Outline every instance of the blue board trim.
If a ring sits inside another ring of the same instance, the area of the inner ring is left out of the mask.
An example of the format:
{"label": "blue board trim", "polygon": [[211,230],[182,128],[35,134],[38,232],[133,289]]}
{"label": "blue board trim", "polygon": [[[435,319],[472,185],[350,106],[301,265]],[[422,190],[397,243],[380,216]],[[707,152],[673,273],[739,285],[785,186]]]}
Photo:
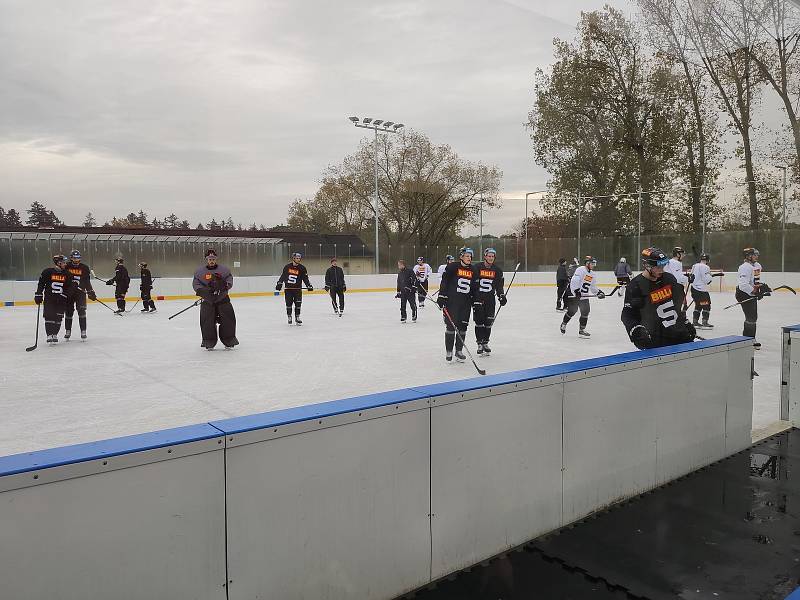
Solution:
{"label": "blue board trim", "polygon": [[127,454],[224,436],[222,432],[207,423],[170,429],[51,449],[0,457],[0,476],[5,476]]}
{"label": "blue board trim", "polygon": [[787,596],[785,600],[800,600],[800,587],[798,587],[788,596]]}
{"label": "blue board trim", "polygon": [[782,328],[783,331],[796,331],[800,330],[800,324],[796,325],[784,326]]}
{"label": "blue board trim", "polygon": [[707,348],[720,347],[753,339],[740,336],[729,336],[709,340],[644,351],[636,351],[512,372],[396,390],[228,419],[195,425],[15,455],[0,457],[0,477],[186,443],[328,417],[439,396],[567,374]]}

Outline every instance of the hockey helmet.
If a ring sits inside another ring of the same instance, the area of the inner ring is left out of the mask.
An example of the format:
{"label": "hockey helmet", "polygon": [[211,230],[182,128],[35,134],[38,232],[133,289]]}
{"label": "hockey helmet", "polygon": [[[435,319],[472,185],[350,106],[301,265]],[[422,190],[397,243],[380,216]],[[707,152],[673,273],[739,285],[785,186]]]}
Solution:
{"label": "hockey helmet", "polygon": [[211,257],[215,258],[218,256],[216,250],[212,248],[208,248],[205,252],[204,257],[206,258]]}
{"label": "hockey helmet", "polygon": [[753,247],[748,247],[743,250],[743,255],[746,259],[752,257],[750,256],[759,257],[760,255],[759,250]]}
{"label": "hockey helmet", "polygon": [[81,253],[77,250],[73,250],[69,255],[70,259],[77,260],[79,261],[82,257]]}
{"label": "hockey helmet", "polygon": [[140,262],[138,266],[141,268],[146,268],[147,266],[147,262]]}
{"label": "hockey helmet", "polygon": [[663,267],[669,263],[669,259],[663,251],[655,247],[651,247],[643,250],[641,255],[643,268],[648,269],[656,266]]}
{"label": "hockey helmet", "polygon": [[65,263],[67,262],[67,258],[62,254],[57,254],[52,257],[53,263],[57,265],[61,263]]}
{"label": "hockey helmet", "polygon": [[584,265],[591,264],[592,266],[596,266],[597,264],[597,259],[590,255],[588,255],[584,257],[583,263]]}
{"label": "hockey helmet", "polygon": [[448,255],[450,254],[446,255],[445,260],[447,262],[451,262],[455,260],[455,257],[452,255]]}
{"label": "hockey helmet", "polygon": [[296,251],[291,254],[291,258],[293,259],[297,258],[298,259],[302,259],[302,254],[299,252]]}
{"label": "hockey helmet", "polygon": [[709,261],[710,259],[710,258],[709,254],[705,253],[704,253],[700,255],[700,260],[703,261]]}
{"label": "hockey helmet", "polygon": [[424,263],[424,257],[420,256],[421,257],[417,257],[417,259],[416,259],[418,263]]}
{"label": "hockey helmet", "polygon": [[675,246],[672,252],[674,257],[678,256],[678,254],[685,254],[685,250],[681,247],[679,246]]}
{"label": "hockey helmet", "polygon": [[619,261],[621,263],[625,263],[627,262],[625,257],[621,257]]}
{"label": "hockey helmet", "polygon": [[121,264],[121,263],[125,262],[124,261],[123,257],[119,256],[118,255],[115,259],[116,262]]}
{"label": "hockey helmet", "polygon": [[464,247],[459,250],[459,257],[461,257],[465,255],[465,254],[469,254],[472,258],[474,255],[474,253],[472,249],[468,247]]}
{"label": "hockey helmet", "polygon": [[489,254],[494,254],[496,257],[497,253],[496,250],[494,248],[490,247],[484,250],[483,255],[486,256]]}

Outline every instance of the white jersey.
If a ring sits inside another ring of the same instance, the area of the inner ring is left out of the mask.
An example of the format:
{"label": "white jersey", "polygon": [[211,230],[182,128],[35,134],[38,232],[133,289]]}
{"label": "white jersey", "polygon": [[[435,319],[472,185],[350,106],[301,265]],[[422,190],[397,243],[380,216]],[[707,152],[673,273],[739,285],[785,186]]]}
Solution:
{"label": "white jersey", "polygon": [[429,264],[424,263],[421,265],[418,264],[414,265],[413,270],[419,281],[422,282],[427,281],[431,274],[432,274],[432,270]]}
{"label": "white jersey", "polygon": [[683,271],[683,267],[682,262],[677,259],[673,257],[669,261],[668,265],[664,267],[664,271],[672,274],[680,285],[684,286],[688,283],[688,279]]}
{"label": "white jersey", "polygon": [[737,288],[746,294],[753,295],[754,290],[756,285],[760,282],[760,278],[762,270],[760,263],[756,262],[751,264],[749,261],[744,261],[737,271],[738,279]]}
{"label": "white jersey", "polygon": [[712,281],[711,271],[709,265],[699,262],[692,267],[692,275],[694,276],[694,280],[691,285],[693,289],[702,292],[708,292],[708,287]]}
{"label": "white jersey", "polygon": [[570,283],[570,289],[573,296],[577,295],[574,292],[579,291],[581,295],[593,294],[596,295],[598,291],[596,280],[596,275],[594,271],[590,271],[586,266],[580,266],[575,270]]}
{"label": "white jersey", "polygon": [[438,267],[437,274],[441,276],[444,272],[447,266],[447,264],[443,264]]}

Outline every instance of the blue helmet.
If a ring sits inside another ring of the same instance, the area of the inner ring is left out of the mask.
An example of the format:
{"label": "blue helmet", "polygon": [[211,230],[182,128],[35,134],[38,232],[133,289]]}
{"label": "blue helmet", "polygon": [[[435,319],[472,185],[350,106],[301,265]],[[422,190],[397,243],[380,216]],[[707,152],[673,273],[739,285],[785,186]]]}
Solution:
{"label": "blue helmet", "polygon": [[459,250],[459,257],[461,257],[465,255],[465,254],[469,254],[472,257],[474,257],[474,253],[472,249],[468,247],[464,247]]}
{"label": "blue helmet", "polygon": [[72,259],[76,259],[80,260],[82,257],[81,253],[77,250],[73,250],[70,254],[69,257]]}

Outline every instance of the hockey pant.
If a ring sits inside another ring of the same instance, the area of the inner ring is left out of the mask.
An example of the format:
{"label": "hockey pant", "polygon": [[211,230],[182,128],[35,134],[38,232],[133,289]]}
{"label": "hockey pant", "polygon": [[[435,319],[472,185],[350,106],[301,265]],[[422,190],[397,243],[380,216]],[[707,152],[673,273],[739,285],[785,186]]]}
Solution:
{"label": "hockey pant", "polygon": [[488,343],[490,338],[496,310],[496,301],[495,296],[490,296],[486,298],[478,301],[473,304],[473,317],[475,324],[475,334],[477,343]]}
{"label": "hockey pant", "polygon": [[557,295],[556,308],[560,309],[565,301],[564,296],[568,289],[569,284],[569,280],[561,280],[557,282]]}
{"label": "hockey pant", "polygon": [[61,327],[61,323],[64,316],[65,308],[65,304],[56,300],[44,301],[44,308],[43,312],[45,324],[45,330],[47,335],[55,335],[59,333]]}
{"label": "hockey pant", "polygon": [[576,313],[580,310],[579,326],[581,330],[585,329],[590,311],[590,303],[588,299],[580,299],[574,296],[568,296],[566,299],[567,312],[563,318],[563,323],[567,324]]}
{"label": "hockey pant", "polygon": [[412,317],[416,317],[417,313],[417,306],[415,297],[416,295],[415,290],[411,289],[406,289],[401,292],[400,303],[400,309],[401,319],[405,320],[407,316],[406,304],[410,306],[412,314]]}
{"label": "hockey pant", "polygon": [[420,305],[424,303],[428,292],[429,286],[429,282],[427,278],[423,281],[419,279],[417,283],[418,289],[417,287],[418,300]]}
{"label": "hockey pant", "polygon": [[709,319],[711,304],[710,294],[706,291],[699,291],[691,287],[691,295],[695,304],[693,314],[693,322],[698,323],[702,312],[703,323],[707,323]]}
{"label": "hockey pant", "polygon": [[300,316],[303,290],[298,288],[287,288],[285,292],[285,296],[286,312],[288,317],[292,317],[292,307],[294,307],[294,312],[295,318]]}
{"label": "hockey pant", "polygon": [[125,299],[126,293],[127,295],[128,288],[121,288],[117,287],[115,290],[115,296],[117,308],[124,312],[126,303]]}
{"label": "hockey pant", "polygon": [[[344,293],[342,287],[331,287],[329,291],[333,307],[335,312],[343,312],[344,308]],[[338,300],[338,306],[337,303],[337,298]]]}
{"label": "hockey pant", "polygon": [[621,286],[629,284],[631,280],[630,276],[624,275],[626,276],[616,276],[617,284]]}
{"label": "hockey pant", "polygon": [[142,302],[145,309],[150,309],[155,310],[155,305],[151,295],[152,287],[140,287],[141,295]]}
{"label": "hockey pant", "polygon": [[[743,336],[752,337],[756,337],[756,325],[758,314],[757,304],[758,300],[751,300],[740,305],[743,311],[745,319],[743,329]],[[735,296],[738,303],[753,297],[737,288]]]}
{"label": "hockey pant", "polygon": [[[462,349],[468,327],[472,305],[469,298],[465,297],[464,299],[456,302],[449,302],[447,306],[444,310],[451,316],[449,320],[447,314],[442,314],[446,328],[445,337],[445,347],[447,352],[452,352],[454,345],[457,352]],[[457,326],[459,335],[456,335],[456,331],[453,325]]]}
{"label": "hockey pant", "polygon": [[74,297],[74,300],[68,300],[65,309],[65,318],[64,322],[66,331],[70,331],[72,328],[73,315],[77,310],[80,329],[82,331],[86,331],[87,327],[86,309],[87,305],[86,295],[81,292]]}
{"label": "hockey pant", "polygon": [[[225,346],[232,347],[239,343],[236,337],[236,317],[230,299],[226,298],[216,304],[203,299],[200,305],[200,323],[202,338],[202,346],[208,348],[215,347],[219,339]],[[217,323],[219,326],[217,331]]]}

